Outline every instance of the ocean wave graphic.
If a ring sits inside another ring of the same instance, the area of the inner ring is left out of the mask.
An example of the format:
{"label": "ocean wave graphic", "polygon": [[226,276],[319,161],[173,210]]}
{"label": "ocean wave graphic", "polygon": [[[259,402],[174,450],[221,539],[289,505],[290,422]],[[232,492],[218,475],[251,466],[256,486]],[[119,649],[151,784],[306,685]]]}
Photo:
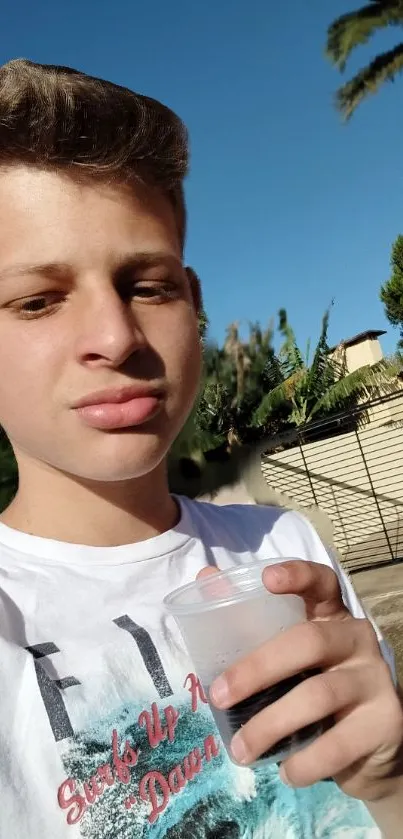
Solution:
{"label": "ocean wave graphic", "polygon": [[[179,714],[172,743],[166,738],[154,748],[150,747],[146,730],[138,721],[145,705],[132,704],[99,721],[66,742],[62,758],[67,776],[75,782],[75,789],[83,794],[85,782],[97,775],[98,768],[112,765],[111,733],[115,730],[122,754],[126,740],[137,753],[137,762],[131,768],[127,784],[115,777],[91,803],[87,803],[79,821],[82,839],[204,839],[382,839],[363,804],[345,797],[331,781],[303,790],[294,790],[284,786],[279,778],[277,767],[272,765],[259,767],[256,771],[240,768],[231,763],[221,743],[218,755],[205,750],[200,770],[164,801],[163,787],[156,785],[157,797],[153,806],[161,808],[154,821],[149,821],[154,809],[148,793],[152,785],[141,787],[149,773],[157,772],[166,780],[176,765],[182,768],[174,774],[176,784],[183,776],[184,758],[197,747],[203,755],[204,742],[213,735],[219,739],[211,713],[206,705],[200,705],[196,713],[182,697],[174,705]],[[161,719],[164,706],[160,703]]]}

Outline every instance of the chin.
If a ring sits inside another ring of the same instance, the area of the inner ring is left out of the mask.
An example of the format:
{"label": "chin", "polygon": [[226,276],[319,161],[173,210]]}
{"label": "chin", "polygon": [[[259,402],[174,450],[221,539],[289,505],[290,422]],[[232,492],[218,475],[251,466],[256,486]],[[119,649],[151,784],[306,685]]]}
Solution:
{"label": "chin", "polygon": [[98,446],[93,450],[87,448],[78,461],[67,465],[64,470],[82,479],[98,483],[125,482],[141,478],[155,471],[164,460],[172,441],[161,440],[150,435],[134,435],[127,432],[116,434],[108,435],[107,445]]}

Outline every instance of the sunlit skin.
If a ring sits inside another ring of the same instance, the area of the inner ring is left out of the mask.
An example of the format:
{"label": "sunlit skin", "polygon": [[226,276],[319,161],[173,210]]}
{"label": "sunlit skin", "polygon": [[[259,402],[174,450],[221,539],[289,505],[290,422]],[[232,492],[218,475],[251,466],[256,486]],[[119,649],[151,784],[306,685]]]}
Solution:
{"label": "sunlit skin", "polygon": [[[130,517],[147,507],[146,520],[156,520],[144,537],[171,524],[175,507],[167,492],[164,457],[186,418],[197,391],[200,369],[200,348],[197,313],[198,291],[183,267],[181,249],[174,212],[168,200],[159,191],[140,185],[132,187],[76,180],[69,176],[20,166],[0,172],[0,421],[10,437],[19,464],[20,488],[17,498],[2,518],[7,524],[52,536],[51,519],[64,538],[98,544],[119,542],[137,534],[131,532]],[[159,402],[143,424],[121,430],[93,428],[76,408],[77,402],[93,392],[132,385],[153,389]],[[121,520],[108,526],[110,503],[122,510]],[[80,522],[93,520],[99,519],[87,529]],[[64,510],[57,508],[62,497]],[[152,497],[154,512],[149,510]]]}

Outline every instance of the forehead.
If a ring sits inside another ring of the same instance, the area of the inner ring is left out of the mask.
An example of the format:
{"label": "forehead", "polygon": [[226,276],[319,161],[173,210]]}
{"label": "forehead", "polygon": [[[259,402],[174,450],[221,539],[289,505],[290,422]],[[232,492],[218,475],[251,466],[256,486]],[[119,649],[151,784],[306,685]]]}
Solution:
{"label": "forehead", "polygon": [[159,191],[143,184],[132,186],[77,179],[61,173],[40,170],[23,166],[14,166],[0,172],[0,269],[6,268],[9,263],[73,262],[77,260],[91,261],[119,253],[150,252],[161,252],[178,256],[181,250],[174,211],[168,199]]}

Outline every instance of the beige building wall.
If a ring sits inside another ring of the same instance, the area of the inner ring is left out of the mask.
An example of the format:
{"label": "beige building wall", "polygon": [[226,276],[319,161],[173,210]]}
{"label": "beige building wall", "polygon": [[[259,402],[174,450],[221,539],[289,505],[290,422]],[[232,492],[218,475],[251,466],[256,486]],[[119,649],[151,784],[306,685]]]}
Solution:
{"label": "beige building wall", "polygon": [[368,339],[364,341],[353,345],[346,348],[346,360],[348,371],[352,372],[366,365],[372,365],[382,360],[383,354],[379,339]]}
{"label": "beige building wall", "polygon": [[330,356],[341,362],[345,360],[348,372],[350,373],[364,366],[375,364],[383,359],[383,351],[378,337],[376,337],[377,333],[362,333],[362,337],[358,336],[354,339],[343,341],[331,351]]}
{"label": "beige building wall", "polygon": [[[332,351],[331,355],[342,363],[344,358],[349,374],[364,366],[373,365],[382,360],[384,356],[379,338],[367,333],[363,333],[363,339],[351,344],[349,341],[343,342]],[[403,389],[402,391],[402,400],[393,400],[390,404],[384,403],[379,406],[374,406],[369,413],[369,421],[379,426],[403,420]],[[400,385],[396,384],[396,388]]]}
{"label": "beige building wall", "polygon": [[[391,546],[395,553],[403,554],[403,456],[402,431],[400,427],[380,427],[371,423],[357,433],[353,432],[306,445],[263,457],[263,474],[269,486],[303,506],[309,506],[315,503],[332,520],[335,546],[344,558],[352,567],[359,562],[364,552],[372,552],[375,560],[384,556]],[[388,537],[384,534],[384,523],[387,529]]]}

